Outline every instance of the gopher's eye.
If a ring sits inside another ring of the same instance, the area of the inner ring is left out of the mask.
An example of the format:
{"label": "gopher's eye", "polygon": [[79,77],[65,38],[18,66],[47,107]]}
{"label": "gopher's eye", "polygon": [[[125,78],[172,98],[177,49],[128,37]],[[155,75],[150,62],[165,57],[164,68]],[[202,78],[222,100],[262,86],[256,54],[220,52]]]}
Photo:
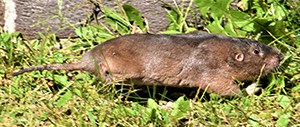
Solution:
{"label": "gopher's eye", "polygon": [[260,50],[257,49],[253,50],[253,54],[257,55],[258,53],[259,55],[259,51]]}

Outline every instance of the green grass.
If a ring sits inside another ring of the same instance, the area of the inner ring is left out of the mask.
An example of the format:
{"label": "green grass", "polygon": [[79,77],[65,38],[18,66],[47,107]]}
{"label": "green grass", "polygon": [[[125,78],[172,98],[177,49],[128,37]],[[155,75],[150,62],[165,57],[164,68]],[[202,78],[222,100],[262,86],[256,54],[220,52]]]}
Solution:
{"label": "green grass", "polygon": [[[57,40],[55,35],[51,34],[46,35],[40,34],[41,40],[23,40],[18,33],[11,33],[1,32],[0,37],[0,81],[0,104],[0,126],[171,126],[254,126],[258,127],[263,126],[300,126],[300,59],[299,16],[300,4],[295,1],[284,3],[274,2],[249,5],[249,9],[238,12],[240,16],[251,15],[246,22],[260,25],[243,27],[237,18],[230,19],[231,11],[229,7],[221,7],[228,10],[224,14],[219,11],[211,11],[206,15],[204,24],[210,32],[234,36],[240,36],[258,39],[263,42],[278,48],[285,54],[286,58],[279,69],[260,80],[260,84],[264,87],[262,94],[255,96],[249,96],[238,98],[224,98],[214,94],[205,95],[199,94],[197,98],[193,98],[196,92],[192,90],[185,90],[185,96],[171,88],[158,87],[140,88],[135,88],[128,86],[121,86],[116,83],[105,84],[87,72],[74,71],[70,72],[62,71],[36,71],[13,77],[9,75],[15,70],[35,65],[54,63],[67,63],[74,62],[81,58],[82,54],[105,40],[134,32],[147,32],[147,27],[140,17],[135,17],[138,11],[126,4],[119,13],[106,7],[102,17],[106,22],[95,26],[80,27],[75,30],[79,38],[73,39]],[[164,33],[185,33],[196,29],[195,25],[186,22],[188,12],[200,10],[191,8],[185,9],[181,5],[168,10],[170,25]],[[270,14],[272,7],[278,8],[282,7],[282,12],[288,11],[280,21],[276,15],[281,13]],[[218,21],[214,19],[221,15],[230,25],[218,25]],[[277,28],[284,31],[276,31],[271,28]],[[195,0],[195,5],[203,5]],[[253,11],[254,8],[261,11]],[[135,23],[132,19],[138,19]]]}

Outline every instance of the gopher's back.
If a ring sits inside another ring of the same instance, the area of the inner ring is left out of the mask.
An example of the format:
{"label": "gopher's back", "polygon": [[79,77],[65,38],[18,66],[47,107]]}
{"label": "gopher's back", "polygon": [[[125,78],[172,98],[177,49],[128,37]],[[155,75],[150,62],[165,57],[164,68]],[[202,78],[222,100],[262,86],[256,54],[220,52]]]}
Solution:
{"label": "gopher's back", "polygon": [[[107,79],[112,77],[118,80],[130,80],[137,84],[149,85],[151,84],[179,86],[199,86],[199,82],[206,79],[198,79],[206,76],[208,70],[207,66],[210,66],[210,63],[215,63],[214,59],[209,58],[211,55],[205,55],[208,50],[204,48],[198,47],[211,39],[221,39],[225,40],[232,39],[225,36],[214,35],[205,33],[192,33],[190,34],[168,35],[161,34],[157,35],[149,34],[140,34],[128,35],[118,38],[110,40],[96,47],[92,52],[96,55],[101,54],[101,58],[102,58],[100,67],[101,75],[102,76]],[[194,56],[200,54],[202,58],[198,59]]]}
{"label": "gopher's back", "polygon": [[[101,75],[107,79],[109,77],[113,77],[118,80],[130,79],[132,81],[136,81],[134,83],[143,82],[139,84],[162,84],[169,85],[177,83],[175,74],[180,73],[182,66],[181,61],[189,56],[194,47],[186,43],[183,43],[184,39],[181,37],[175,38],[171,36],[167,35],[160,35],[142,34],[137,35],[128,35],[124,37],[111,40],[104,43],[100,45],[92,52],[95,54],[101,54],[102,61],[101,68]],[[174,77],[171,80],[170,77]]]}

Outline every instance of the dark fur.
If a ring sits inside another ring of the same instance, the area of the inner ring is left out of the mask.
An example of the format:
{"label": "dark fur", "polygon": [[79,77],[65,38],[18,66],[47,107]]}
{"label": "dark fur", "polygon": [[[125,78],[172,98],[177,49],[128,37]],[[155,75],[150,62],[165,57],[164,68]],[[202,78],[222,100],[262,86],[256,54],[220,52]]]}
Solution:
{"label": "dark fur", "polygon": [[206,92],[214,92],[224,96],[241,95],[239,87],[235,84],[234,79],[242,81],[253,79],[258,76],[263,68],[263,74],[266,74],[278,66],[280,61],[283,59],[283,55],[276,49],[253,40],[241,38],[235,38],[219,35],[204,33],[196,33],[172,35],[158,34],[138,34],[128,35],[109,40],[97,46],[93,49],[85,54],[79,63],[69,64],[62,64],[48,65],[32,67],[13,73],[14,76],[26,72],[36,70],[79,70],[88,71],[108,81],[114,80],[131,81],[138,85],[159,85],[185,87],[199,87],[208,91]]}

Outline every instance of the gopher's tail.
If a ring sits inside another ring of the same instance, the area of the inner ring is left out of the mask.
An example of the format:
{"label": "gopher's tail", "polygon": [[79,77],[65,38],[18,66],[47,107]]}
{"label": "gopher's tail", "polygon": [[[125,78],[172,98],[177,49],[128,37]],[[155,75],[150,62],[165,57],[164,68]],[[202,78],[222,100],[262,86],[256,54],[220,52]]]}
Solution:
{"label": "gopher's tail", "polygon": [[51,64],[45,65],[35,66],[23,69],[20,70],[12,73],[13,76],[16,76],[22,74],[26,72],[28,72],[36,70],[82,70],[82,66],[78,66],[81,64],[77,63],[73,63],[69,64]]}

